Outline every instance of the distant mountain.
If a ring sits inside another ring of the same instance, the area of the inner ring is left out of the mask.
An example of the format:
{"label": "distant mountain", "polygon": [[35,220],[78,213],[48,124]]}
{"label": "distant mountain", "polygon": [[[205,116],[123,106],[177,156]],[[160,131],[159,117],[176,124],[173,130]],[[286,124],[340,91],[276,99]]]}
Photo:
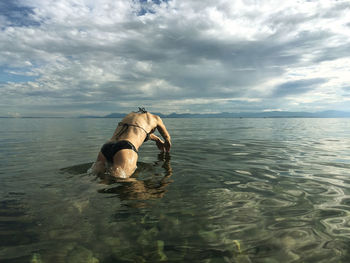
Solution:
{"label": "distant mountain", "polygon": [[112,113],[110,114],[103,117],[105,118],[122,118],[127,114],[123,113]]}
{"label": "distant mountain", "polygon": [[[167,114],[157,113],[153,113],[163,118],[350,118],[350,112],[336,111],[325,111],[312,113],[308,112],[299,112],[277,111],[271,111],[267,112],[254,112],[232,113],[225,112],[219,113],[175,113]],[[127,113],[112,113],[105,116],[81,116],[78,118],[123,118]]]}

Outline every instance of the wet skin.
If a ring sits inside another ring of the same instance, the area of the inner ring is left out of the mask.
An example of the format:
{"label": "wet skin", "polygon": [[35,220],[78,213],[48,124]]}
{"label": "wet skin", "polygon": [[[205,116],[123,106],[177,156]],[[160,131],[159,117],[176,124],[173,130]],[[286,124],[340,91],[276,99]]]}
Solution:
{"label": "wet skin", "polygon": [[[131,112],[125,116],[121,122],[122,124],[137,125],[135,126],[130,126],[126,129],[122,125],[118,125],[111,138],[108,142],[117,142],[123,140],[131,142],[135,147],[137,151],[145,140],[149,132],[149,139],[155,142],[158,149],[162,152],[169,152],[171,147],[171,140],[170,135],[160,117],[148,112],[143,113],[137,112]],[[113,156],[113,163],[108,165],[106,157],[100,151],[92,169],[95,174],[104,174],[108,168],[112,175],[118,178],[129,178],[135,171],[137,167],[138,154],[131,149],[122,149]],[[162,136],[163,140],[153,133],[156,129]]]}

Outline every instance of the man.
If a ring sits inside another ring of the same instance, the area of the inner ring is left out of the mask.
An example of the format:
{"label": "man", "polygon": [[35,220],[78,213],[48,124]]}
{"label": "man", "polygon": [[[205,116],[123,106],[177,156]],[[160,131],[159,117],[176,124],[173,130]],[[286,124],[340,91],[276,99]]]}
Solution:
{"label": "man", "polygon": [[[103,145],[99,153],[96,161],[92,168],[93,172],[99,174],[104,173],[109,165],[110,166],[112,175],[118,178],[128,178],[133,174],[137,167],[138,153],[138,149],[145,141],[150,140],[155,141],[158,149],[164,152],[169,152],[171,147],[171,138],[161,118],[148,112],[143,108],[139,108],[139,112],[132,112],[126,115],[118,125],[111,139]],[[157,129],[163,138],[164,141],[153,133]]]}

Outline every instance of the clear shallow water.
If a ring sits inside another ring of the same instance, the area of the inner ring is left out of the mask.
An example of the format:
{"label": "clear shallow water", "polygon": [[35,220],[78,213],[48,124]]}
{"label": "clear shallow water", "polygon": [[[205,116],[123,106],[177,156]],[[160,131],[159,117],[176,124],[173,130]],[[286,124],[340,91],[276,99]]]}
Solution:
{"label": "clear shallow water", "polygon": [[350,119],[164,119],[172,136],[173,146],[170,156],[160,156],[151,141],[141,147],[136,182],[111,183],[89,175],[85,172],[94,160],[101,145],[113,132],[118,119],[0,119],[0,262],[196,262],[350,262]]}

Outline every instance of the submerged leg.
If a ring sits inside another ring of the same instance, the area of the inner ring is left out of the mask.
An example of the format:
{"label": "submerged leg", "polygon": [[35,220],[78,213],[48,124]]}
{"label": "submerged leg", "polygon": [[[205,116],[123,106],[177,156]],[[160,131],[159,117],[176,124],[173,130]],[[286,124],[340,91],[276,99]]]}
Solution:
{"label": "submerged leg", "polygon": [[106,159],[100,151],[99,153],[96,161],[91,168],[91,172],[97,175],[105,173],[106,169],[105,165]]}

